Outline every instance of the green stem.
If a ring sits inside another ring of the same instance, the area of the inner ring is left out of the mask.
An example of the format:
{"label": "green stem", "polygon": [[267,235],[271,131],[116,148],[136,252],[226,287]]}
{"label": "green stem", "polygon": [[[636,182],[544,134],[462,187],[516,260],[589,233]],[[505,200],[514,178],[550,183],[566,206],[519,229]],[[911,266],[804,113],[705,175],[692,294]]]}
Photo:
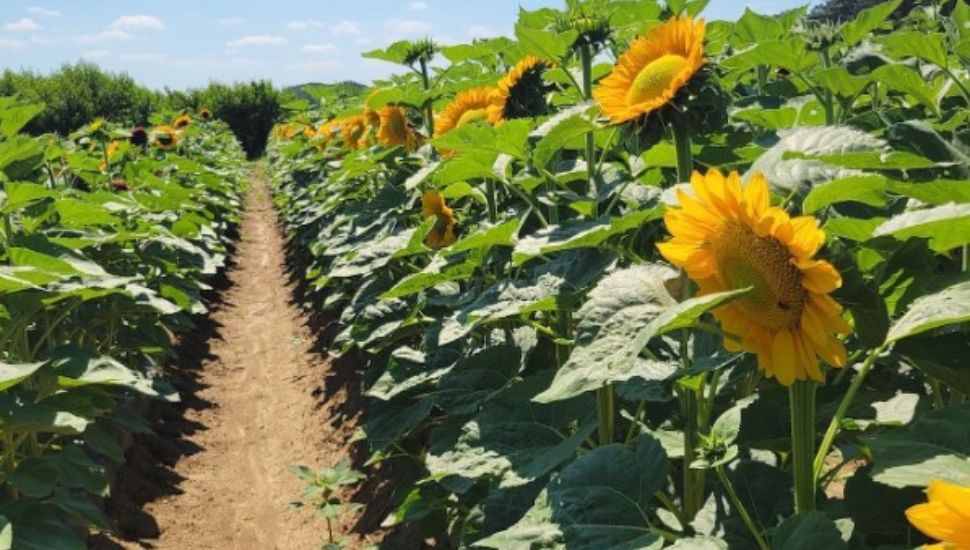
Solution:
{"label": "green stem", "polygon": [[816,494],[816,480],[813,467],[815,432],[814,426],[816,381],[797,381],[789,388],[791,423],[792,468],[794,476],[795,492],[795,509],[797,514],[804,514],[815,510]]}
{"label": "green stem", "polygon": [[719,479],[724,487],[727,494],[732,504],[749,530],[760,550],[767,550],[770,549],[761,532],[754,523],[746,508],[740,500],[729,478],[726,474],[722,465],[717,465],[715,470]]}
{"label": "green stem", "polygon": [[693,166],[691,147],[691,140],[684,116],[677,116],[672,123],[672,128],[677,159],[677,169],[678,183],[685,183],[689,182]]}
{"label": "green stem", "polygon": [[[425,114],[424,112],[426,131],[429,139],[434,138],[434,122],[432,106],[430,100],[425,100]],[[422,78],[423,87],[426,92],[430,89],[430,82],[427,65],[427,61],[422,57],[420,60],[420,70]]]}
{"label": "green stem", "polygon": [[494,181],[490,179],[485,179],[486,189],[486,196],[489,220],[492,224],[496,224],[498,219],[496,197],[496,191]]}
{"label": "green stem", "polygon": [[598,433],[599,435],[599,443],[601,446],[610,444],[614,442],[614,393],[612,385],[609,384],[597,390],[597,409],[599,425]]}
{"label": "green stem", "polygon": [[[582,71],[583,98],[588,101],[592,98],[592,53],[589,45],[583,44],[579,49]],[[591,130],[585,136],[585,158],[587,165],[587,173],[589,189],[593,196],[596,196],[596,166],[595,143],[593,131]],[[593,218],[598,217],[598,199],[594,204]]]}
{"label": "green stem", "polygon": [[816,480],[820,475],[827,455],[840,428],[841,423],[862,383],[873,366],[877,357],[884,351],[884,345],[871,352],[848,388],[826,430],[815,456],[813,469]]}
{"label": "green stem", "polygon": [[689,521],[693,519],[703,505],[706,470],[690,468],[695,457],[699,439],[699,403],[703,398],[703,385],[700,389],[684,388],[680,396],[681,408],[684,425],[684,454],[682,467],[683,483],[683,514]]}

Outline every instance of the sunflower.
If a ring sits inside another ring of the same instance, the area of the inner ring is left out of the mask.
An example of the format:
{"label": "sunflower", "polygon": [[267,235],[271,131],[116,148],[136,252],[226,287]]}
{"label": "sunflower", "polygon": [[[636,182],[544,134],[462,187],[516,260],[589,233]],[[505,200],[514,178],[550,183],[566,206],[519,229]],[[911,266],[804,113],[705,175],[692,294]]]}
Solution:
{"label": "sunflower", "polygon": [[380,144],[386,147],[404,146],[406,150],[410,152],[415,150],[417,146],[417,136],[409,124],[406,111],[403,107],[389,105],[381,108],[378,112],[380,122],[377,134],[377,139]]}
{"label": "sunflower", "polygon": [[311,139],[316,135],[317,130],[313,125],[309,124],[304,124],[303,129],[304,138]]}
{"label": "sunflower", "polygon": [[649,113],[667,104],[704,64],[703,44],[705,33],[704,20],[694,21],[691,17],[673,18],[652,28],[646,36],[637,38],[620,58],[617,65],[592,93],[607,117],[614,123],[622,123]]}
{"label": "sunflower", "polygon": [[345,118],[341,123],[341,131],[344,142],[347,147],[351,149],[362,149],[366,147],[367,120],[363,115],[356,115]]}
{"label": "sunflower", "polygon": [[147,131],[142,127],[136,127],[132,129],[129,139],[129,142],[133,145],[144,148],[146,147],[149,141],[149,137]]}
{"label": "sunflower", "polygon": [[208,120],[212,118],[212,114],[210,110],[207,108],[202,108],[199,112],[199,116],[204,120]]}
{"label": "sunflower", "polygon": [[188,126],[191,124],[192,120],[190,116],[186,114],[184,114],[179,116],[175,120],[173,124],[175,128],[180,129]]}
{"label": "sunflower", "polygon": [[444,109],[435,122],[435,135],[439,136],[470,122],[485,120],[493,124],[499,120],[490,120],[488,109],[496,100],[497,89],[492,87],[480,87],[465,90],[457,94],[453,100]]}
{"label": "sunflower", "polygon": [[170,126],[163,125],[161,126],[156,126],[153,131],[154,144],[161,150],[170,150],[176,147],[178,143],[178,134],[176,130]]}
{"label": "sunflower", "polygon": [[505,119],[544,114],[546,106],[545,99],[545,93],[548,89],[542,78],[542,73],[552,64],[530,54],[520,61],[504,76],[497,82],[497,90],[488,108],[489,120],[492,124],[496,124]]}
{"label": "sunflower", "polygon": [[823,380],[816,357],[835,367],[843,367],[846,361],[846,350],[835,335],[847,333],[852,329],[840,316],[842,307],[828,295],[842,284],[840,275],[829,262],[811,259],[824,243],[826,237],[812,216],[790,217],[782,208],[770,206],[767,180],[759,173],[754,175],[743,189],[737,172],[732,172],[726,178],[715,169],[704,175],[696,172],[691,176],[692,195],[678,189],[680,209],[668,209],[663,218],[673,238],[657,247],[668,261],[682,268],[698,284],[701,294],[751,287],[748,293],[712,312],[725,331],[725,347],[732,351],[746,351],[756,354],[759,366],[769,378],[774,377],[783,385],[790,385],[796,380]]}
{"label": "sunflower", "polygon": [[963,486],[934,479],[927,490],[928,502],[912,506],[906,510],[906,516],[910,523],[929,537],[942,541],[938,544],[923,546],[928,550],[970,550],[970,486]]}
{"label": "sunflower", "polygon": [[433,227],[424,240],[424,244],[430,248],[436,249],[448,246],[457,240],[454,230],[456,223],[452,209],[445,205],[443,194],[433,190],[425,192],[422,196],[422,207],[424,220],[436,216],[436,221]]}
{"label": "sunflower", "polygon": [[102,172],[106,172],[110,164],[113,160],[118,150],[120,145],[120,141],[116,140],[112,140],[107,146],[105,156],[106,160],[102,161],[99,166],[99,170]]}

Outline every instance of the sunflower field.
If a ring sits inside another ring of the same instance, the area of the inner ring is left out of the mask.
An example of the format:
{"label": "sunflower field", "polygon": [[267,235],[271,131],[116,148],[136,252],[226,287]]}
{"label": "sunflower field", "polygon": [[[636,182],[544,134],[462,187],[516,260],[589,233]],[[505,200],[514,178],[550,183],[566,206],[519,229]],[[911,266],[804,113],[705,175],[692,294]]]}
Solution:
{"label": "sunflower field", "polygon": [[143,433],[151,429],[142,417],[148,398],[175,400],[178,396],[163,375],[178,335],[193,328],[193,317],[205,313],[208,284],[224,269],[236,222],[246,169],[244,153],[226,125],[209,119],[208,111],[179,117],[156,115],[157,127],[132,129],[97,120],[64,139],[49,135],[33,138],[19,133],[45,106],[0,97],[0,240],[0,341],[0,495],[0,548],[32,550],[86,549],[85,533],[110,528],[99,504],[109,493],[109,479],[124,459],[123,434]]}
{"label": "sunflower field", "polygon": [[520,10],[513,35],[443,47],[429,40],[399,42],[364,55],[403,67],[358,98],[325,98],[317,110],[296,102],[273,132],[268,158],[279,214],[292,243],[291,256],[307,283],[307,306],[320,313],[332,338],[331,352],[355,375],[368,399],[365,427],[356,436],[370,452],[368,464],[392,469],[396,485],[387,526],[408,525],[440,547],[509,549],[542,548],[815,549],[862,548],[970,548],[970,255],[970,8],[965,1],[926,2],[902,12],[900,0],[873,5],[844,24],[812,20],[804,7],[771,17],[748,11],[736,22],[703,20],[704,0],[568,1],[561,9]]}

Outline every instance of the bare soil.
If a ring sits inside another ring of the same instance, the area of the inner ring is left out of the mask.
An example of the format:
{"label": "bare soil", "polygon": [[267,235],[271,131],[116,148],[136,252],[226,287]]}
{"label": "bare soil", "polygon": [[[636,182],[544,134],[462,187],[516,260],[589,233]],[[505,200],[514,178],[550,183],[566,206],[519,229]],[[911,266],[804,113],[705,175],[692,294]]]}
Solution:
{"label": "bare soil", "polygon": [[[358,407],[348,405],[347,387],[322,388],[332,374],[333,363],[314,349],[315,340],[305,313],[294,302],[294,287],[286,273],[284,248],[265,178],[255,174],[248,191],[236,259],[207,323],[182,341],[182,358],[173,365],[171,374],[183,398],[180,404],[156,407],[151,424],[157,435],[141,437],[128,452],[128,464],[119,474],[108,509],[118,522],[117,535],[103,537],[94,544],[98,548],[215,549],[319,549],[326,538],[326,525],[310,508],[292,509],[288,504],[300,494],[303,484],[285,468],[292,463],[318,468],[352,455],[349,440],[355,431]],[[361,547],[377,537],[374,522],[362,527],[359,517],[350,516],[335,526],[341,535],[350,535],[349,547]]]}

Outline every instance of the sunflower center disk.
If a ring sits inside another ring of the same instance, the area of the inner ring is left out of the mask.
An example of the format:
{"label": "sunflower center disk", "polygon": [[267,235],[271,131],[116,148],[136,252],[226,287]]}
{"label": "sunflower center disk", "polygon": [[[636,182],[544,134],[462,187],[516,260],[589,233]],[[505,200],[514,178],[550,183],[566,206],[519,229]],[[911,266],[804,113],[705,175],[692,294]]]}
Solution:
{"label": "sunflower center disk", "polygon": [[687,67],[688,62],[685,57],[675,54],[666,54],[654,60],[641,69],[627,93],[626,98],[628,104],[633,105],[662,96],[663,92],[668,89],[673,80]]}
{"label": "sunflower center disk", "polygon": [[463,113],[459,119],[455,127],[460,127],[466,124],[482,120],[486,120],[488,116],[487,110],[483,108],[471,109]]}
{"label": "sunflower center disk", "polygon": [[720,277],[725,287],[732,289],[752,287],[751,291],[734,302],[747,314],[751,321],[769,329],[791,329],[798,328],[807,297],[801,283],[801,273],[790,261],[790,255],[784,246],[770,237],[761,237],[737,223],[729,221],[711,244]]}

